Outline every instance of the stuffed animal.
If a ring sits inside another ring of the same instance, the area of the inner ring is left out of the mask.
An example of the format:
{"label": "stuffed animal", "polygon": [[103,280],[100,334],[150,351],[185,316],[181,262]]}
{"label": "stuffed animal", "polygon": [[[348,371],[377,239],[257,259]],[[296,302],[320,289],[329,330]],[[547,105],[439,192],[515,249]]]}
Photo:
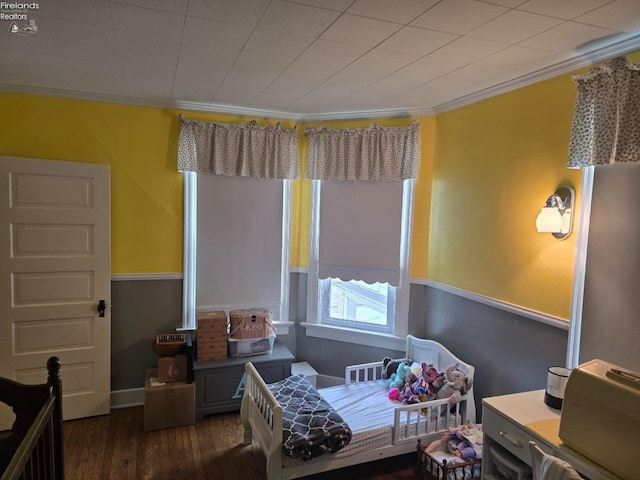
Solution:
{"label": "stuffed animal", "polygon": [[405,363],[403,364],[409,365],[411,364],[410,360],[405,358],[401,359],[392,359],[389,357],[384,357],[382,361],[383,362],[383,366],[381,374],[381,379],[390,379],[391,375],[395,373],[399,365]]}
{"label": "stuffed animal", "polygon": [[400,363],[395,373],[392,374],[389,379],[389,388],[398,388],[399,391],[403,391],[405,386],[406,378],[411,372],[409,365],[404,363]]}
{"label": "stuffed animal", "polygon": [[[471,427],[467,426],[461,426],[456,428],[452,428],[439,439],[433,442],[426,447],[426,452],[433,453],[439,450],[453,454],[465,461],[469,461],[481,457],[482,441],[482,431],[475,426]],[[471,441],[468,437],[475,439]]]}
{"label": "stuffed animal", "polygon": [[472,385],[472,381],[456,368],[460,365],[456,362],[456,363],[448,367],[445,372],[445,383],[438,391],[436,395],[436,399],[449,398],[454,403],[460,402],[462,396],[466,394],[470,389]]}
{"label": "stuffed animal", "polygon": [[445,377],[444,373],[440,372],[435,368],[433,364],[426,364],[424,361],[422,364],[422,377],[424,380],[426,387],[427,397],[428,395],[431,399],[435,399],[436,395],[440,388],[444,385],[445,381]]}

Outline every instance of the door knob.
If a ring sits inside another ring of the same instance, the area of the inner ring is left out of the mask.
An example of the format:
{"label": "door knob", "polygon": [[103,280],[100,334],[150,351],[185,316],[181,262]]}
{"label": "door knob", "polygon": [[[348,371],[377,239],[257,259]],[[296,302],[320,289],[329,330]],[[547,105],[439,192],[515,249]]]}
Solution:
{"label": "door knob", "polygon": [[106,304],[105,300],[99,300],[99,303],[97,309],[99,313],[99,317],[103,317],[105,316]]}

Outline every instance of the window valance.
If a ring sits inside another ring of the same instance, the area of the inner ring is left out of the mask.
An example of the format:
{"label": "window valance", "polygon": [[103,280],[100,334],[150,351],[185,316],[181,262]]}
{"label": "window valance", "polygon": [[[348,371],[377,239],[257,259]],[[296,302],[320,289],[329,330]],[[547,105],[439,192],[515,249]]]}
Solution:
{"label": "window valance", "polygon": [[638,120],[640,113],[640,65],[632,63],[624,57],[619,57],[597,65],[585,74],[572,76],[578,85],[577,97],[574,113],[569,151],[568,168],[577,168],[594,165],[603,165],[618,162],[640,162],[640,124]]}
{"label": "window valance", "polygon": [[407,127],[383,127],[374,123],[364,129],[330,129],[326,127],[306,127],[304,133],[308,138],[306,169],[306,178],[316,180],[338,180],[342,181],[363,180],[398,181],[416,178],[419,172],[421,149],[419,124],[417,120]]}
{"label": "window valance", "polygon": [[193,171],[198,173],[231,176],[242,176],[278,179],[291,179],[300,177],[297,129],[287,130],[279,123],[274,126],[260,126],[254,121],[240,124],[207,122],[187,120],[181,116],[181,128],[178,149],[178,171]]}

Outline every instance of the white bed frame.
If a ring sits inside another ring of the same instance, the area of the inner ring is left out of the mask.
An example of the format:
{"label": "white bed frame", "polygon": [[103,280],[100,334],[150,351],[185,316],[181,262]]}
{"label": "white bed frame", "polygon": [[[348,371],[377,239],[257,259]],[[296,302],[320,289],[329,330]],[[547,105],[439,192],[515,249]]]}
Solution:
{"label": "white bed frame", "polygon": [[[432,410],[436,419],[444,410],[448,412],[453,408],[453,413],[446,414],[462,417],[462,423],[475,422],[475,405],[472,388],[459,404],[452,404],[446,399],[408,405],[400,405],[396,408],[392,443],[386,446],[340,458],[327,455],[326,460],[285,467],[283,465],[282,431],[283,419],[282,409],[255,368],[249,361],[246,365],[246,383],[241,406],[241,418],[243,426],[243,444],[250,445],[253,441],[260,447],[266,458],[266,472],[268,480],[287,480],[357,464],[399,455],[416,451],[417,439],[421,439],[424,444],[441,437],[444,429],[437,428],[437,420],[431,420]],[[406,357],[416,362],[432,363],[439,371],[444,371],[446,367],[457,362],[461,371],[472,381],[474,374],[474,367],[462,361],[440,344],[432,340],[422,339],[409,335],[406,342]],[[380,379],[383,365],[381,361],[345,367],[345,383],[365,382]],[[428,408],[427,415],[420,412]]]}

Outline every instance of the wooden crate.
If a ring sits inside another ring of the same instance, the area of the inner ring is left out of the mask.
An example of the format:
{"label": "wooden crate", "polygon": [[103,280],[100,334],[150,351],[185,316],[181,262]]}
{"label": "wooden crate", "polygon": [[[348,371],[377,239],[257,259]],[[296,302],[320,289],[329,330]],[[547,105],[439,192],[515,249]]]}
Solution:
{"label": "wooden crate", "polygon": [[230,326],[229,331],[229,337],[235,339],[262,338],[270,337],[276,335],[276,330],[272,322],[272,314],[269,309],[261,308],[254,309],[243,309],[231,310],[229,313]]}
{"label": "wooden crate", "polygon": [[196,314],[197,324],[197,360],[202,361],[227,358],[227,316],[225,311],[212,311],[210,312],[199,312]]}

